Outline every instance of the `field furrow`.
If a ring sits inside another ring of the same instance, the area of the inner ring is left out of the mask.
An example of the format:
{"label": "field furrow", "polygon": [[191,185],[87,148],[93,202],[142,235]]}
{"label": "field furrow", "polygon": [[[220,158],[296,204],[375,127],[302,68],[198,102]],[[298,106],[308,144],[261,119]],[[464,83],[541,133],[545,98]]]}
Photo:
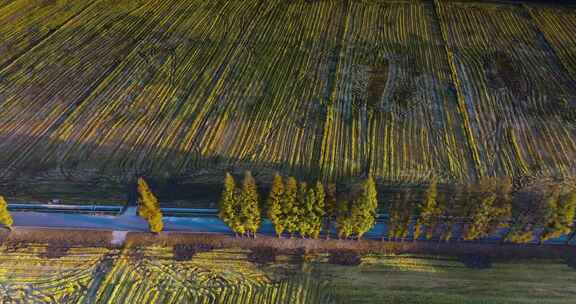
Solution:
{"label": "field furrow", "polygon": [[371,174],[384,183],[420,183],[435,175],[442,181],[464,181],[486,176],[509,176],[515,178],[573,175],[575,155],[576,41],[569,30],[576,21],[573,7],[562,11],[547,5],[433,1],[211,1],[143,0],[53,1],[3,0],[0,6],[0,74],[0,182],[8,189],[31,176],[39,180],[55,178],[93,181],[100,177],[121,185],[137,176],[155,178],[189,178],[198,173],[221,177],[221,171],[251,169],[267,175],[273,171],[334,181],[344,181]]}
{"label": "field furrow", "polygon": [[437,6],[443,30],[447,34],[448,52],[453,54],[452,58],[458,83],[456,88],[462,99],[463,109],[470,122],[463,126],[470,135],[468,146],[476,145],[477,153],[478,175],[528,177],[572,174],[574,169],[570,159],[576,156],[576,148],[572,139],[575,134],[570,121],[562,114],[561,105],[564,98],[575,95],[574,84],[558,59],[542,38],[524,7],[511,5],[449,2],[437,1]]}
{"label": "field furrow", "polygon": [[551,45],[563,65],[569,72],[573,80],[576,80],[576,36],[573,34],[576,27],[576,7],[564,7],[561,9],[557,7],[533,6],[525,6],[538,28],[543,34],[546,39]]}
{"label": "field furrow", "polygon": [[56,1],[44,0],[40,1],[32,0],[2,0],[0,3],[0,55],[0,68],[4,68],[16,58],[28,51],[40,43],[51,34],[67,24],[86,9],[98,1],[82,1],[76,0]]}
{"label": "field furrow", "polygon": [[[136,172],[170,172],[176,174],[200,166],[207,166],[206,159],[218,164],[217,158],[227,164],[244,162],[285,167],[289,169],[314,166],[314,145],[321,121],[327,61],[323,57],[334,44],[331,21],[339,8],[336,4],[325,2],[312,4],[288,5],[280,2],[266,7],[263,13],[258,2],[223,4],[219,10],[206,15],[206,7],[196,10],[164,32],[163,36],[147,50],[131,54],[117,69],[114,74],[73,113],[52,136],[53,145],[44,160],[85,165],[104,164],[111,174],[132,174]],[[327,6],[313,10],[305,8],[309,5]],[[258,28],[270,28],[269,32],[253,31]],[[244,34],[231,29],[245,28]],[[194,36],[193,42],[184,38]],[[58,160],[56,155],[65,155]],[[219,19],[209,18],[218,15]]]}
{"label": "field furrow", "polygon": [[330,177],[343,177],[371,173],[392,181],[416,181],[428,178],[433,174],[452,179],[464,179],[469,177],[471,172],[469,156],[463,140],[459,115],[455,98],[451,94],[451,81],[446,64],[447,60],[441,37],[433,18],[433,6],[423,2],[368,3],[350,2],[349,15],[342,43],[343,47],[336,75],[337,80],[325,128],[324,152],[322,164],[324,172]]}
{"label": "field furrow", "polygon": [[179,8],[175,9],[171,1],[152,1],[140,6],[120,1],[113,4],[105,2],[92,6],[67,26],[51,36],[49,40],[20,58],[2,71],[3,91],[6,97],[2,104],[3,110],[0,114],[0,146],[3,150],[0,162],[5,172],[21,162],[39,157],[44,157],[45,153],[37,153],[50,144],[47,137],[100,85],[105,85],[107,79],[124,59],[129,54],[137,47],[142,40],[150,39],[172,21],[174,15],[180,13]]}

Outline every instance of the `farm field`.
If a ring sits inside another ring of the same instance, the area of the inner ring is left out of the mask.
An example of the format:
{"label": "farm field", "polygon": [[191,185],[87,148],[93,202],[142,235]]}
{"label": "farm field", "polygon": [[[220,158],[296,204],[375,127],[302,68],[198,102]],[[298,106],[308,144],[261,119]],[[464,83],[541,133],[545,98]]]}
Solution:
{"label": "farm field", "polygon": [[254,170],[266,184],[271,171],[344,182],[372,173],[380,183],[418,184],[436,176],[444,183],[474,180],[483,176],[507,176],[519,180],[575,176],[576,41],[568,25],[575,23],[575,10],[531,4],[505,4],[494,2],[425,1],[292,1],[68,0],[64,1],[0,0],[0,192],[11,200],[45,200],[50,196],[77,202],[98,200],[117,201],[126,197],[126,185],[139,176],[171,182],[220,183],[224,171]]}
{"label": "farm field", "polygon": [[344,303],[435,303],[498,303],[570,303],[576,293],[574,277],[574,270],[559,261],[551,260],[521,260],[517,262],[495,262],[490,269],[471,269],[466,267],[459,261],[453,258],[442,257],[402,255],[398,256],[373,256],[363,257],[363,263],[357,267],[342,266],[323,264],[319,267],[318,277],[330,277],[337,298]]}
{"label": "farm field", "polygon": [[6,302],[66,303],[216,303],[281,303],[334,303],[330,291],[325,284],[316,281],[304,273],[296,274],[292,277],[285,275],[280,276],[247,260],[247,252],[240,250],[219,250],[194,255],[193,260],[174,260],[172,248],[109,249],[81,247],[67,249],[58,255],[46,255],[46,252],[54,252],[54,248],[38,245],[38,246],[10,249],[2,248],[3,253],[0,259],[0,283],[3,287],[1,293],[2,300]]}
{"label": "farm field", "polygon": [[75,303],[308,303],[397,303],[398,299],[405,303],[482,303],[481,299],[490,299],[491,303],[569,303],[575,294],[574,270],[557,260],[542,260],[494,263],[492,268],[480,270],[467,268],[456,259],[425,256],[389,256],[373,255],[364,257],[360,266],[338,266],[327,263],[327,256],[323,254],[313,256],[309,262],[299,262],[291,255],[279,255],[273,263],[257,264],[250,259],[250,251],[235,248],[193,251],[171,247],[144,247],[116,249],[77,247],[63,249],[38,244],[15,247],[1,247],[0,278],[2,300],[9,302]]}

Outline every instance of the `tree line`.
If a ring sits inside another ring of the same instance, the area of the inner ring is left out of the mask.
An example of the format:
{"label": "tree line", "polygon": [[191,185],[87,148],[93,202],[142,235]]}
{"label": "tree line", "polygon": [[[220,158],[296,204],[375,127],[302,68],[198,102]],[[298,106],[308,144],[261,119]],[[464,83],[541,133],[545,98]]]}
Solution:
{"label": "tree line", "polygon": [[374,226],[378,204],[375,181],[370,177],[365,180],[358,189],[348,194],[346,198],[337,198],[335,184],[324,185],[320,180],[310,184],[304,181],[299,182],[293,177],[284,178],[276,173],[273,178],[271,188],[265,203],[264,210],[260,210],[257,187],[252,175],[247,171],[240,187],[237,187],[231,174],[226,173],[224,181],[224,188],[219,204],[219,218],[237,235],[254,237],[261,223],[261,213],[265,213],[272,225],[276,235],[280,238],[284,233],[291,237],[298,236],[304,238],[319,238],[323,230],[328,237],[331,230],[335,230],[340,238],[360,238]]}
{"label": "tree line", "polygon": [[[436,179],[432,179],[422,195],[411,191],[402,191],[381,205],[388,213],[387,229],[382,236],[382,240],[402,241],[409,240],[431,240],[446,241],[457,240],[472,241],[506,231],[501,240],[517,243],[526,243],[535,240],[543,241],[572,232],[576,208],[576,188],[569,185],[545,185],[514,191],[510,179],[485,178],[475,182],[458,185],[444,185],[440,192]],[[250,173],[246,172],[242,186],[236,187],[234,179],[230,174],[226,173],[224,190],[219,205],[219,216],[236,234],[254,236],[259,227],[262,214],[269,219],[277,236],[287,235],[308,238],[318,238],[323,232],[328,238],[332,231],[341,239],[360,238],[374,226],[378,204],[377,192],[374,180],[370,177],[351,190],[337,193],[335,184],[298,182],[293,176],[285,178],[275,173],[263,210],[260,211],[257,187]]]}
{"label": "tree line", "polygon": [[[438,182],[433,178],[422,195],[409,191],[402,191],[381,205],[388,213],[387,229],[381,238],[395,241],[416,240],[437,240],[441,241],[460,240],[477,240],[505,230],[502,241],[517,243],[541,242],[574,232],[574,220],[576,213],[576,188],[573,184],[544,183],[514,191],[510,179],[484,178],[477,182],[460,185],[443,185],[443,191],[439,191]],[[291,177],[284,178],[277,173],[273,177],[272,185],[262,208],[257,185],[250,171],[246,171],[241,184],[237,186],[232,174],[226,173],[223,192],[218,204],[218,216],[236,235],[255,237],[264,216],[269,219],[277,236],[287,235],[305,238],[318,238],[322,233],[328,238],[333,232],[341,239],[360,238],[374,226],[378,207],[377,189],[374,179],[370,177],[344,191],[337,192],[336,184],[325,184],[319,181],[309,184]],[[139,178],[137,184],[138,215],[146,220],[151,232],[158,233],[164,228],[158,200],[143,178]],[[0,225],[11,229],[13,222],[5,200],[0,195]]]}
{"label": "tree line", "polygon": [[457,240],[471,241],[483,238],[501,231],[507,231],[501,240],[516,243],[527,243],[536,239],[541,242],[572,232],[576,208],[576,188],[571,185],[538,185],[525,189],[513,191],[512,182],[508,179],[484,178],[477,182],[451,186],[440,194],[435,179],[430,183],[422,199],[414,200],[409,192],[401,193],[387,206],[389,217],[387,238],[391,240],[406,240],[411,231],[413,240],[430,240],[434,239],[442,241]]}

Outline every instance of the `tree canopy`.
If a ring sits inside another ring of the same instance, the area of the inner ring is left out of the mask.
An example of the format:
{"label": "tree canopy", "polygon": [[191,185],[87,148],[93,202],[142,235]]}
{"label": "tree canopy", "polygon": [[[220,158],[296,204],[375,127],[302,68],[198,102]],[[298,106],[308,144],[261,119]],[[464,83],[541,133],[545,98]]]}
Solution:
{"label": "tree canopy", "polygon": [[162,215],[160,209],[158,201],[156,197],[152,192],[149,187],[147,183],[143,178],[138,178],[138,186],[137,190],[138,194],[138,215],[145,219],[148,223],[150,231],[156,233],[162,231],[163,227]]}

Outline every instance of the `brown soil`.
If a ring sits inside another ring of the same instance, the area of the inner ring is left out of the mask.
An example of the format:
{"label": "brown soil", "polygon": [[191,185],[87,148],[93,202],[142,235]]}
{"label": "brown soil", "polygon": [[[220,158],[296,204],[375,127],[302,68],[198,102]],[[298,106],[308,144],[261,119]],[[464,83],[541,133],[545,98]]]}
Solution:
{"label": "brown soil", "polygon": [[480,256],[487,256],[493,259],[505,260],[523,258],[565,258],[571,255],[576,256],[576,246],[549,245],[497,244],[429,242],[425,241],[413,242],[384,242],[376,240],[337,240],[286,238],[280,238],[269,236],[259,236],[255,239],[243,239],[221,234],[166,233],[156,236],[146,233],[128,233],[126,246],[138,246],[157,245],[172,246],[176,244],[202,244],[214,246],[214,248],[239,248],[257,251],[263,248],[273,248],[277,254],[299,255],[308,254],[342,252],[354,252],[360,254],[378,253],[387,254],[425,254],[453,256],[458,257],[472,254]]}
{"label": "brown soil", "polygon": [[188,261],[192,259],[192,257],[198,253],[210,251],[214,249],[214,245],[199,243],[197,244],[177,244],[173,246],[173,259],[176,261]]}
{"label": "brown soil", "polygon": [[369,75],[367,91],[367,99],[369,108],[375,109],[380,106],[380,101],[386,87],[388,72],[389,67],[387,62],[382,65],[372,67],[369,71]]}
{"label": "brown soil", "polygon": [[18,228],[10,232],[5,231],[0,234],[0,240],[7,246],[24,246],[27,244],[49,244],[49,246],[67,246],[72,247],[76,246],[91,247],[105,247],[107,248],[111,246],[112,235],[112,231],[78,230],[42,229],[23,228]]}
{"label": "brown soil", "polygon": [[47,249],[46,247],[45,252],[44,252],[39,255],[41,258],[56,259],[63,257],[67,255],[70,248],[70,246],[66,244],[56,243],[49,243]]}
{"label": "brown soil", "polygon": [[[185,258],[187,254],[201,250],[210,250],[214,248],[240,248],[253,251],[255,260],[259,260],[264,249],[268,252],[295,255],[342,252],[348,253],[353,252],[361,255],[373,253],[388,254],[417,254],[440,255],[459,257],[465,255],[487,256],[492,259],[507,260],[530,258],[560,258],[567,259],[576,255],[576,246],[507,244],[454,243],[422,241],[412,242],[384,242],[376,240],[335,240],[287,238],[280,238],[269,236],[259,236],[255,239],[243,239],[221,234],[206,234],[165,232],[157,235],[141,232],[130,232],[127,237],[124,247],[136,249],[152,245],[172,247],[177,245],[182,254],[181,258]],[[111,232],[103,231],[82,231],[19,229],[9,233],[4,231],[0,236],[3,244],[10,248],[18,248],[27,244],[48,244],[55,256],[63,252],[55,247],[110,247],[111,237]]]}
{"label": "brown soil", "polygon": [[360,264],[362,260],[362,255],[357,252],[353,250],[332,250],[327,261],[331,264],[349,266],[355,266]]}
{"label": "brown soil", "polygon": [[517,68],[518,63],[514,62],[506,53],[498,52],[493,54],[493,60],[495,68],[496,75],[496,81],[500,82],[511,91],[514,96],[518,99],[522,100],[526,99],[528,92],[528,83],[520,76],[520,72]]}
{"label": "brown soil", "polygon": [[251,262],[258,264],[265,264],[272,263],[276,261],[276,257],[278,253],[278,249],[274,247],[271,247],[264,246],[260,247],[255,247],[251,248],[251,252],[248,255],[248,260]]}

